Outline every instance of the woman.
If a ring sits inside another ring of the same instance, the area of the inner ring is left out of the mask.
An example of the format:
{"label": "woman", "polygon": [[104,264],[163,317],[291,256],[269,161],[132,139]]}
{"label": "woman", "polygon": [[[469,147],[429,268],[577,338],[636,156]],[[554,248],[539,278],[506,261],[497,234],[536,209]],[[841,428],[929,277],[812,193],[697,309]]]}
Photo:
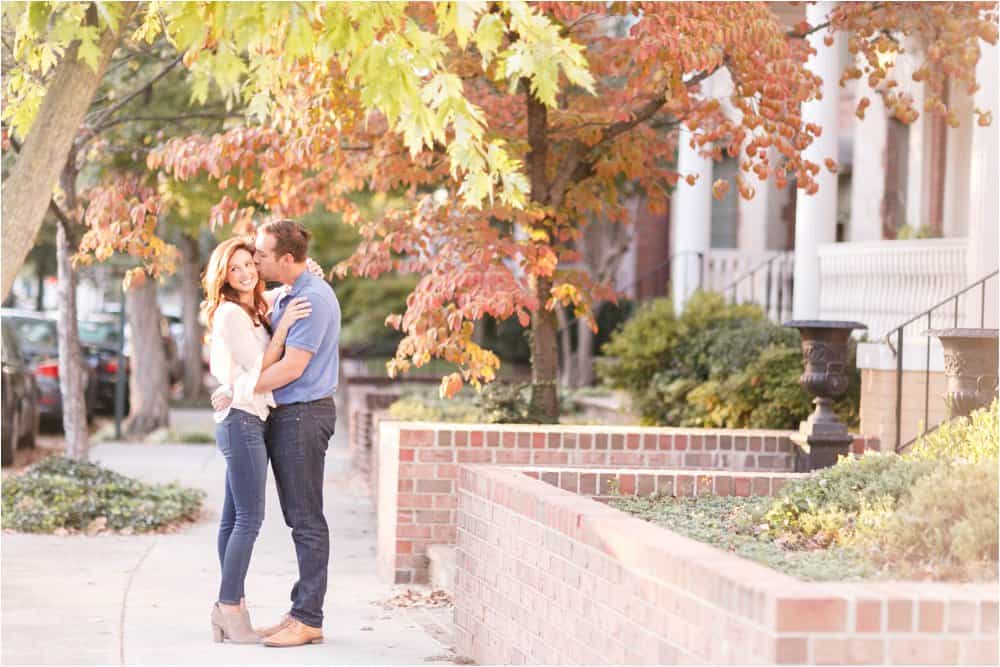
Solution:
{"label": "woman", "polygon": [[244,599],[244,584],[253,547],[264,517],[264,499],[267,469],[264,429],[269,410],[274,404],[271,392],[253,393],[262,370],[280,360],[290,325],[310,314],[308,300],[298,299],[291,302],[278,327],[271,331],[268,316],[271,294],[266,294],[253,259],[254,246],[247,238],[235,237],[219,243],[209,260],[204,281],[206,299],[202,306],[211,338],[210,371],[220,383],[229,387],[233,395],[230,408],[215,413],[217,443],[227,462],[225,496],[218,536],[218,548],[222,574],[219,596],[211,615],[214,641],[218,642],[257,643],[258,637],[251,625]]}

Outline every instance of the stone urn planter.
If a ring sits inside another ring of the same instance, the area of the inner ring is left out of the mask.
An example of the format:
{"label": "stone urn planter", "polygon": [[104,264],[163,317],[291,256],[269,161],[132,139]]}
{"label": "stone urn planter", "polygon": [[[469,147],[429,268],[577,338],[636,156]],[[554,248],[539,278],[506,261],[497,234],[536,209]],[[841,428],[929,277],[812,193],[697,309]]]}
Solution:
{"label": "stone urn planter", "polygon": [[968,416],[973,410],[989,406],[997,394],[998,380],[998,329],[951,328],[934,330],[926,332],[939,338],[944,349],[944,369],[947,383],[945,397],[949,418]]}
{"label": "stone urn planter", "polygon": [[801,452],[796,461],[796,470],[802,472],[831,466],[836,463],[838,456],[849,454],[853,437],[848,432],[846,425],[839,420],[833,410],[834,400],[844,394],[848,387],[848,378],[845,371],[849,336],[854,329],[867,329],[866,325],[858,322],[814,320],[797,320],[784,323],[785,327],[797,328],[800,332],[805,370],[800,378],[800,385],[813,399],[815,410],[806,420],[801,422],[799,430],[791,439],[797,444]]}

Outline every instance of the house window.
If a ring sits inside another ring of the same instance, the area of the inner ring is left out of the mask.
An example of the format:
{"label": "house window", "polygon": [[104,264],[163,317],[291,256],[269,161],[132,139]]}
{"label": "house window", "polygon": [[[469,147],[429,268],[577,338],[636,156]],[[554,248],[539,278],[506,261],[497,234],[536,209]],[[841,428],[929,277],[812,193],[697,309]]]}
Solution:
{"label": "house window", "polygon": [[726,156],[722,162],[715,163],[713,170],[713,182],[720,179],[724,179],[730,182],[730,191],[722,200],[712,199],[711,218],[711,248],[738,248],[738,201],[739,197],[735,184],[735,178],[738,168],[738,159]]}

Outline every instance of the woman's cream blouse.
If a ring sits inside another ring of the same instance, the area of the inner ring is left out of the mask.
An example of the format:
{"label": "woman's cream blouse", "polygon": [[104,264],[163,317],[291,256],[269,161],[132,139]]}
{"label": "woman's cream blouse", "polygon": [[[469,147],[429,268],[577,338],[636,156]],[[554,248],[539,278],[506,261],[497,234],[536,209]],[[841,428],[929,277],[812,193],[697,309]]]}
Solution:
{"label": "woman's cream blouse", "polygon": [[223,302],[214,314],[210,348],[210,372],[221,385],[229,387],[232,393],[232,403],[229,408],[213,413],[216,423],[223,421],[232,409],[239,409],[267,420],[269,408],[276,406],[271,391],[253,393],[262,369],[263,358],[271,337],[264,326],[255,326],[250,316],[243,308],[232,302]]}

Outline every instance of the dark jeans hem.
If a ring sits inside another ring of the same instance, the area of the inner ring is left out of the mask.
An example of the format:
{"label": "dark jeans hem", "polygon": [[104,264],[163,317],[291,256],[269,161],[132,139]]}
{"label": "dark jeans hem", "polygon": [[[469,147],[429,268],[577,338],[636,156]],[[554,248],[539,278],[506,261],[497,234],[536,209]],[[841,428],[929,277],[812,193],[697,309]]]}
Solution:
{"label": "dark jeans hem", "polygon": [[322,620],[319,625],[315,625],[302,618],[301,616],[297,616],[295,612],[289,612],[289,616],[302,623],[302,624],[314,629],[322,629]]}

